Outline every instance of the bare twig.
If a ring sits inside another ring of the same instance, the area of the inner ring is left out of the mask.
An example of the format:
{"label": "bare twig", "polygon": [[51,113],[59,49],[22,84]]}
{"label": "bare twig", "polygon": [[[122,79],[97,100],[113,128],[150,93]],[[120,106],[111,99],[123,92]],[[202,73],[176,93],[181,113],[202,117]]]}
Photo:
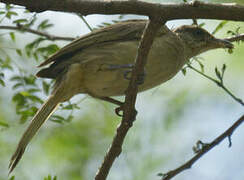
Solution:
{"label": "bare twig", "polygon": [[113,163],[115,158],[119,156],[122,150],[122,145],[124,141],[126,135],[128,131],[132,126],[136,116],[135,103],[138,90],[138,79],[144,72],[144,67],[146,64],[147,57],[155,35],[158,30],[162,25],[158,20],[151,19],[148,23],[144,31],[137,53],[135,65],[133,69],[131,79],[128,88],[126,92],[125,102],[122,107],[123,111],[123,117],[121,123],[117,129],[116,135],[115,135],[111,146],[108,151],[100,168],[96,175],[95,180],[105,180]]}
{"label": "bare twig", "polygon": [[240,34],[238,35],[237,35],[233,37],[226,38],[225,40],[227,40],[231,42],[233,42],[238,41],[236,42],[240,41],[244,41],[244,34]]}
{"label": "bare twig", "polygon": [[223,133],[215,139],[210,143],[208,144],[204,144],[204,145],[200,151],[193,157],[185,163],[179,167],[164,174],[162,180],[169,180],[175,176],[183,171],[192,167],[192,165],[206,153],[209,151],[221,142],[226,138],[228,138],[228,140],[236,129],[238,127],[243,123],[244,119],[244,115],[238,119],[234,124]]}
{"label": "bare twig", "polygon": [[75,38],[70,37],[66,37],[51,35],[47,33],[32,29],[25,27],[21,25],[16,25],[18,26],[0,26],[0,29],[13,30],[21,31],[23,32],[27,32],[41,36],[45,37],[49,40],[53,40],[51,41],[58,40],[71,41],[75,39]]}
{"label": "bare twig", "polygon": [[78,12],[77,14],[82,20],[90,31],[92,32],[93,30],[89,23],[87,21],[84,17],[84,16],[79,14]]}
{"label": "bare twig", "polygon": [[203,76],[215,83],[220,87],[228,94],[236,101],[243,106],[244,106],[244,104],[243,100],[237,97],[227,88],[225,86],[222,81],[217,80],[207,75],[195,68],[189,64],[187,64],[187,67],[198,73]]}

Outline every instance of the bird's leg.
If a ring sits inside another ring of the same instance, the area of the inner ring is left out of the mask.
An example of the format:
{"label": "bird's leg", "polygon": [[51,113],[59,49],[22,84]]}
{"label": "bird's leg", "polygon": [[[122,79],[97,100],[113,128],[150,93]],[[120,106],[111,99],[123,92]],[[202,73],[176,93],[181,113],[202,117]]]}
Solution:
{"label": "bird's leg", "polygon": [[124,103],[118,100],[114,99],[110,97],[103,97],[97,96],[92,93],[88,92],[90,93],[86,93],[89,95],[93,97],[101,100],[106,101],[113,104],[120,106],[116,108],[115,111],[116,115],[121,116],[123,116],[119,113],[123,110],[123,107]]}
{"label": "bird's leg", "polygon": [[115,99],[108,97],[99,97],[97,98],[114,104],[120,106],[116,108],[115,107],[115,111],[116,115],[121,116],[122,116],[121,111],[123,111],[123,107],[124,103]]}
{"label": "bird's leg", "polygon": [[118,100],[108,97],[96,97],[96,98],[109,102],[119,106],[123,106],[124,103]]}

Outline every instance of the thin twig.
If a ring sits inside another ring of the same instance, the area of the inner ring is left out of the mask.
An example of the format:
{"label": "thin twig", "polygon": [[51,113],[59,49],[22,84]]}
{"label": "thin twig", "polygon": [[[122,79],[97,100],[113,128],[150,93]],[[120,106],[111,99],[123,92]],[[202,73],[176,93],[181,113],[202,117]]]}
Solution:
{"label": "thin twig", "polygon": [[[238,127],[243,123],[244,119],[244,115],[238,119],[234,124],[223,133],[215,139],[210,143],[209,144],[205,144],[199,152],[193,157],[185,163],[179,167],[164,174],[162,180],[169,180],[178,174],[187,169],[191,168],[193,164],[205,154],[221,142],[226,138],[229,138],[229,140],[231,136],[236,129]],[[229,141],[230,143],[232,142],[230,141]]]}
{"label": "thin twig", "polygon": [[128,131],[132,126],[136,116],[135,103],[138,90],[138,79],[144,72],[144,67],[146,64],[147,56],[149,52],[151,46],[156,33],[162,25],[158,20],[151,19],[148,23],[143,33],[142,39],[139,46],[136,58],[134,69],[133,67],[131,79],[128,88],[126,92],[125,102],[122,107],[123,111],[123,117],[121,122],[114,137],[112,144],[107,153],[101,166],[96,175],[95,180],[105,180],[115,159],[115,158],[119,156],[122,150],[122,145],[124,141],[126,135]]}
{"label": "thin twig", "polygon": [[233,37],[225,38],[225,40],[227,40],[231,42],[233,42],[238,41],[236,42],[240,41],[244,41],[244,34],[240,34],[238,35],[237,35]]}
{"label": "thin twig", "polygon": [[66,37],[51,35],[47,33],[32,29],[25,27],[21,25],[13,26],[6,26],[2,25],[1,27],[0,25],[0,29],[13,30],[15,30],[23,32],[27,32],[41,36],[45,37],[49,40],[53,40],[51,41],[57,40],[72,41],[76,38],[70,37]]}
{"label": "thin twig", "polygon": [[187,67],[198,73],[203,76],[210,80],[216,84],[220,87],[228,94],[236,101],[243,106],[244,106],[244,104],[243,100],[237,97],[227,88],[225,86],[223,83],[223,82],[217,80],[207,75],[195,68],[189,64],[187,64]]}
{"label": "thin twig", "polygon": [[78,12],[77,14],[82,20],[91,32],[93,31],[93,29],[84,17],[84,16],[79,14]]}

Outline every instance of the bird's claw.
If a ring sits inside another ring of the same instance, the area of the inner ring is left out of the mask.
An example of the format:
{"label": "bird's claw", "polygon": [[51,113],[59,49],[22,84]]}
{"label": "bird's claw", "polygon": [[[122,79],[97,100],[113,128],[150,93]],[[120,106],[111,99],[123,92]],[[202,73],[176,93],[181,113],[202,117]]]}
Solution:
{"label": "bird's claw", "polygon": [[[137,79],[137,85],[139,85],[143,84],[145,79],[146,73],[145,69],[143,72],[144,73],[138,74]],[[128,80],[131,80],[131,76],[130,78],[129,75],[132,71],[133,70],[128,70],[124,71],[124,78]]]}
{"label": "bird's claw", "polygon": [[122,117],[124,115],[120,113],[123,111],[123,106],[119,106],[121,107],[117,107],[115,110],[116,115],[119,115],[117,116]]}

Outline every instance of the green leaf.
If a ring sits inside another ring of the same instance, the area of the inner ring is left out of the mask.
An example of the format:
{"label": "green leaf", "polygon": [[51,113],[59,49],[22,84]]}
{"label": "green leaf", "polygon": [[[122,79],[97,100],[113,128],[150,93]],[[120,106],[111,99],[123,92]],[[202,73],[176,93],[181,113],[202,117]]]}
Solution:
{"label": "green leaf", "polygon": [[5,87],[5,83],[1,78],[0,81],[0,86],[1,84],[4,88]]}
{"label": "green leaf", "polygon": [[41,37],[34,40],[34,41],[30,43],[25,46],[25,50],[28,57],[29,57],[35,52],[33,52],[35,47],[36,49],[40,43],[46,39]]}
{"label": "green leaf", "polygon": [[[25,98],[22,94],[18,93],[17,93],[12,97],[12,101],[16,103],[18,107],[19,106],[24,106],[25,102],[26,104],[26,99]],[[19,108],[17,107],[16,107],[17,109]]]}
{"label": "green leaf", "polygon": [[61,116],[57,115],[52,115],[50,118],[51,121],[58,123],[63,124],[65,120],[66,119]]}
{"label": "green leaf", "polygon": [[224,27],[224,25],[225,25],[229,22],[226,20],[222,20],[224,21],[221,21],[212,33],[213,35],[217,33],[218,31]]}
{"label": "green leaf", "polygon": [[5,83],[3,79],[4,78],[4,74],[2,73],[0,73],[0,85],[4,87],[5,85]]}
{"label": "green leaf", "polygon": [[45,94],[48,95],[49,94],[50,84],[46,83],[48,82],[43,81],[42,84],[43,89]]}
{"label": "green leaf", "polygon": [[205,73],[204,72],[204,65],[200,62],[202,61],[197,61],[200,66],[201,70],[201,72]]}
{"label": "green leaf", "polygon": [[217,68],[216,66],[215,68],[215,73],[218,79],[222,81],[222,77],[221,74]]}
{"label": "green leaf", "polygon": [[12,16],[17,16],[19,14],[13,11],[9,11],[6,13],[6,17],[9,19],[11,19]]}
{"label": "green leaf", "polygon": [[34,88],[30,88],[32,89],[28,89],[28,92],[31,93],[31,94],[36,92],[40,92],[40,89]]}
{"label": "green leaf", "polygon": [[36,77],[32,75],[28,76],[29,77],[26,76],[23,78],[24,82],[28,85],[35,85]]}
{"label": "green leaf", "polygon": [[198,25],[199,27],[203,27],[206,23],[202,23]]}
{"label": "green leaf", "polygon": [[5,60],[6,61],[0,61],[2,64],[1,65],[2,69],[6,69],[13,70],[12,66],[11,65],[11,60],[9,56],[7,56]]}
{"label": "green leaf", "polygon": [[15,176],[13,176],[8,180],[15,180]]}
{"label": "green leaf", "polygon": [[26,91],[24,91],[20,92],[21,95],[25,97],[31,96],[30,95],[30,93]]}
{"label": "green leaf", "polygon": [[50,20],[48,20],[47,19],[43,21],[38,25],[37,29],[39,30],[43,30],[53,26],[53,24],[47,22]]}
{"label": "green leaf", "polygon": [[0,126],[6,127],[10,127],[8,126],[10,125],[4,122],[0,121]]}
{"label": "green leaf", "polygon": [[20,87],[24,86],[23,83],[17,83],[11,88],[14,90],[18,89]]}
{"label": "green leaf", "polygon": [[48,176],[43,179],[46,180],[57,180],[57,176],[54,176],[53,179],[51,175],[48,175]]}
{"label": "green leaf", "polygon": [[12,81],[16,81],[21,82],[22,81],[22,77],[20,76],[14,76],[9,79]]}
{"label": "green leaf", "polygon": [[43,103],[43,100],[41,99],[37,96],[31,95],[30,95],[26,96],[26,97],[34,102],[37,102],[41,104]]}
{"label": "green leaf", "polygon": [[22,56],[22,52],[21,49],[16,49],[16,53],[20,56]]}
{"label": "green leaf", "polygon": [[10,5],[12,4],[5,4],[5,8],[8,12],[11,8],[14,8]]}
{"label": "green leaf", "polygon": [[9,34],[13,42],[15,42],[15,34],[12,32],[9,33]]}
{"label": "green leaf", "polygon": [[14,20],[13,23],[15,24],[19,24],[28,22],[28,20],[26,19],[16,19],[18,20]]}

